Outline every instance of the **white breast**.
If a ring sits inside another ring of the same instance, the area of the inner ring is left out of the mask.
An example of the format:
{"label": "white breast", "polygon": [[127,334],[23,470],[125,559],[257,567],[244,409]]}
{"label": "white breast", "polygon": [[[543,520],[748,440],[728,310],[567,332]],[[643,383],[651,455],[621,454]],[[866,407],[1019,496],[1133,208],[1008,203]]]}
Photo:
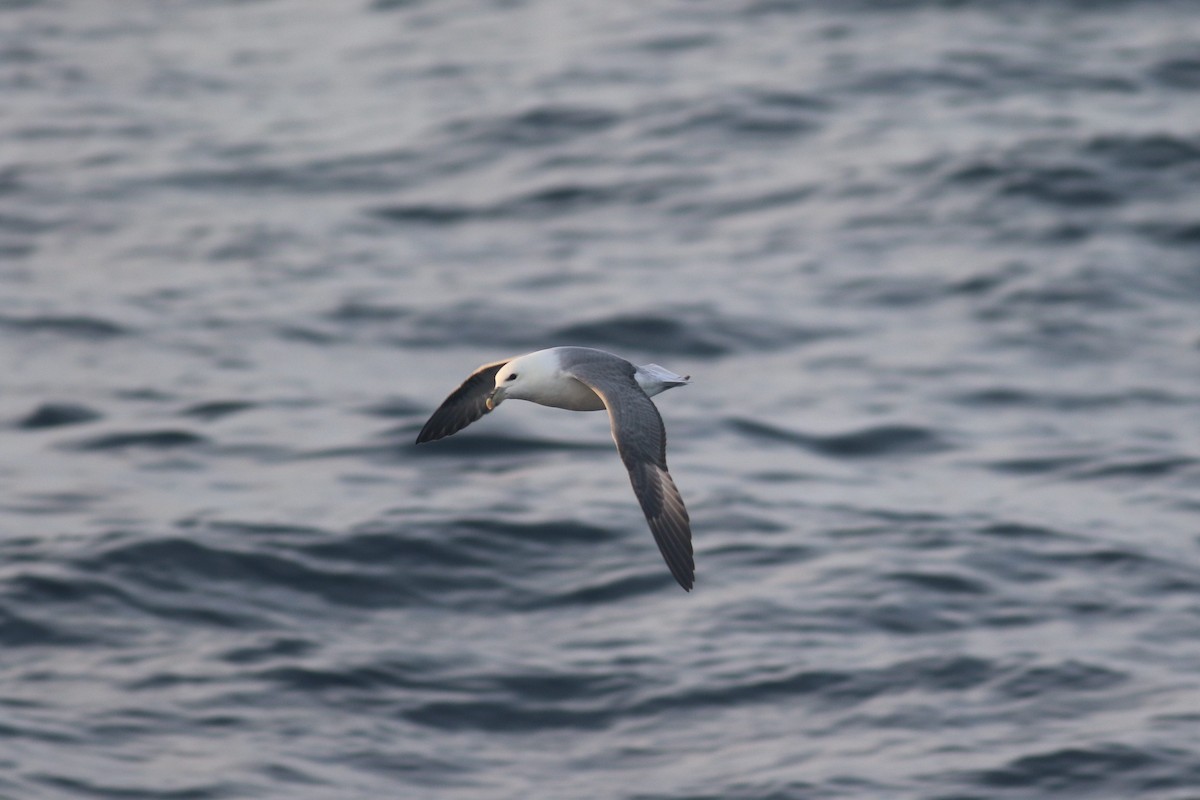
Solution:
{"label": "white breast", "polygon": [[576,379],[564,376],[549,386],[544,386],[542,391],[534,401],[543,405],[577,411],[586,411],[601,410],[605,408],[603,401],[592,389]]}

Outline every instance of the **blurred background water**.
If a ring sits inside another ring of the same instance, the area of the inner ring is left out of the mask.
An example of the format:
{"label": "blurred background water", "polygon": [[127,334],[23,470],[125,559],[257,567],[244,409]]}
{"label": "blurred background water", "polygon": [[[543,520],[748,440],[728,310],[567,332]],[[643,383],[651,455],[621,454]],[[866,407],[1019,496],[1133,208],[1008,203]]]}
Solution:
{"label": "blurred background water", "polygon": [[[0,796],[7,798],[746,798],[1200,798],[1200,8],[1191,2],[942,2],[911,0],[684,2],[485,0],[0,0]],[[596,346],[693,376],[695,383],[657,398],[668,427],[672,471],[693,513],[697,590],[680,592],[657,554],[600,415],[567,414],[513,402],[454,438],[418,449],[410,443],[428,414],[477,364],[559,343]]]}

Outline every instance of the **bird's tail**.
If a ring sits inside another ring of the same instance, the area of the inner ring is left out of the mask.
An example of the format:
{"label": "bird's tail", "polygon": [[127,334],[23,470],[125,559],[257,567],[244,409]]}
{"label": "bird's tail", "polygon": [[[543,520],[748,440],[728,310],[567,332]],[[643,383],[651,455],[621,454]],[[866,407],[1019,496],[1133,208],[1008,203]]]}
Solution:
{"label": "bird's tail", "polygon": [[649,364],[636,367],[635,379],[648,396],[652,396],[673,387],[687,385],[690,381],[690,376],[681,376],[656,364]]}

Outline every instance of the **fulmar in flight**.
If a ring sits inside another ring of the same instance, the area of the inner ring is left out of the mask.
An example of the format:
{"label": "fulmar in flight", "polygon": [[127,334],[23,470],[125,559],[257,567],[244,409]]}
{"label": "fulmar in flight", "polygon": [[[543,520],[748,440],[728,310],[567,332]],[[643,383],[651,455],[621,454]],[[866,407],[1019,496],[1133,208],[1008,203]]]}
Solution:
{"label": "fulmar in flight", "polygon": [[448,397],[427,421],[415,441],[419,444],[449,436],[482,417],[508,398],[521,399],[544,405],[576,411],[608,410],[613,438],[657,544],[673,576],[684,589],[690,591],[694,581],[694,561],[688,512],[666,466],[666,432],[660,415],[650,396],[690,382],[689,376],[679,376],[655,364],[637,366],[613,354],[597,349],[570,346],[551,348],[481,366]]}

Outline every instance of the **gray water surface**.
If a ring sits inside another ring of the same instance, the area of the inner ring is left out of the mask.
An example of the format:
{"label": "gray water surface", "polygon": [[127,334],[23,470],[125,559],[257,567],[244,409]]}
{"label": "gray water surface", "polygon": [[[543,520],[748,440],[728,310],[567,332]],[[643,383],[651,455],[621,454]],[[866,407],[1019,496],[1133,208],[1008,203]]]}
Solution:
{"label": "gray water surface", "polygon": [[[7,798],[309,798],[861,800],[1073,797],[1172,800],[1200,798],[1200,9],[1185,2],[612,2],[0,0],[0,796]],[[411,445],[426,416],[478,364],[560,343],[601,347],[693,377],[693,384],[660,396],[672,472],[692,512],[697,588],[680,592],[657,553],[600,414],[572,414],[514,402],[442,443]]]}

